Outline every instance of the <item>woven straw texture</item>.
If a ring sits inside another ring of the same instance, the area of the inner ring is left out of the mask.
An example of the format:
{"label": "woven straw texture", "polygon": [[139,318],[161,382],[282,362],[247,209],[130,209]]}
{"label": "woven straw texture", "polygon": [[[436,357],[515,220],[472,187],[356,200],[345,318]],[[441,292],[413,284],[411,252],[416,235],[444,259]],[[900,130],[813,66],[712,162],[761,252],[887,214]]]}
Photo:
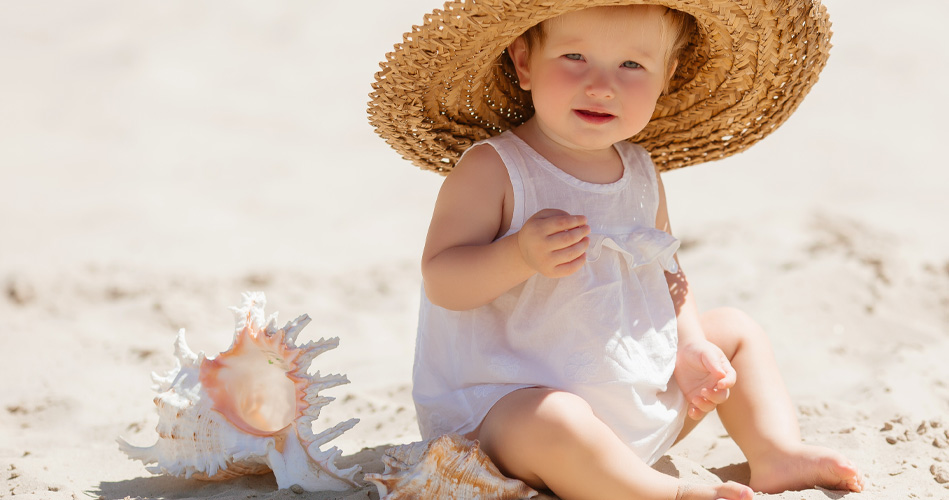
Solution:
{"label": "woven straw texture", "polygon": [[530,27],[546,19],[587,7],[647,3],[661,5],[691,14],[700,26],[680,61],[667,93],[660,98],[651,122],[630,140],[647,148],[660,171],[664,171],[724,158],[743,150],[766,136],[787,119],[812,87],[826,63],[830,48],[830,21],[820,0],[651,0],[647,2],[624,0],[460,0],[447,2],[442,9],[426,15],[421,26],[414,26],[386,57],[375,77],[368,110],[371,124],[393,148],[420,168],[447,174],[464,151],[475,142],[519,125],[534,114],[529,93],[519,89],[514,68],[504,51],[511,42]]}

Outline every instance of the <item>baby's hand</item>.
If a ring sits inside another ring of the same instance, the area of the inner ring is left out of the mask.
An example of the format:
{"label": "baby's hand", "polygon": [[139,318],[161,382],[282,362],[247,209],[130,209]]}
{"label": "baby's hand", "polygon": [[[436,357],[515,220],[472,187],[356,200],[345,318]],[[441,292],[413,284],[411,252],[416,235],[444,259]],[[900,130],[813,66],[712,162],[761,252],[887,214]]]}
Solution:
{"label": "baby's hand", "polygon": [[729,390],[736,383],[736,372],[720,348],[706,339],[679,346],[674,376],[688,403],[688,416],[697,421],[728,398]]}
{"label": "baby's hand", "polygon": [[531,268],[547,277],[556,278],[567,276],[579,270],[585,262],[585,253],[589,244],[588,236],[590,232],[585,216],[573,215],[561,210],[553,209],[544,209],[533,215],[517,233],[517,242],[522,258]]}

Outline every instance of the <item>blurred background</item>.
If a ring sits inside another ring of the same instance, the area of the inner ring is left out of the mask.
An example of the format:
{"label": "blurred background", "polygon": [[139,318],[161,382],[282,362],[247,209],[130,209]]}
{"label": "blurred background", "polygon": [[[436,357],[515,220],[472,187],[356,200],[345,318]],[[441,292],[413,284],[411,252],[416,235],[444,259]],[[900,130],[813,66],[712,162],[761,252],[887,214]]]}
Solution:
{"label": "blurred background", "polygon": [[[390,149],[367,124],[365,109],[372,77],[385,53],[438,2],[426,0],[344,2],[316,1],[197,1],[132,2],[112,0],[3,2],[0,9],[0,272],[84,263],[232,271],[274,267],[323,270],[417,258],[440,177],[421,172]],[[942,49],[941,26],[949,11],[944,2],[912,0],[896,6],[888,2],[827,0],[835,32],[831,59],[821,79],[795,115],[778,131],[743,155],[667,175],[674,226],[681,232],[719,220],[750,220],[757,214],[816,205],[866,220],[929,247],[949,179],[941,144],[948,105],[941,92],[949,70],[949,51]],[[944,238],[935,252],[946,255]]]}

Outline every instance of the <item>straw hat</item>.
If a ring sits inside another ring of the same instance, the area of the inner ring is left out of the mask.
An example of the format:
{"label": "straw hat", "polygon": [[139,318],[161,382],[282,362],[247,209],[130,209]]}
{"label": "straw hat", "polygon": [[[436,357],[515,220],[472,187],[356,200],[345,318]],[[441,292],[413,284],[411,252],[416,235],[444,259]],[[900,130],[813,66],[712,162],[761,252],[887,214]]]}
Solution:
{"label": "straw hat", "polygon": [[670,170],[730,156],[762,139],[787,119],[815,83],[829,56],[830,21],[820,0],[496,0],[455,0],[425,16],[422,26],[414,26],[386,57],[375,76],[368,112],[378,134],[407,159],[423,169],[448,174],[460,156],[473,143],[519,125],[534,114],[529,93],[519,88],[513,66],[504,52],[510,43],[534,24],[569,12],[596,6],[652,3],[692,14],[699,27],[682,56],[666,95],[660,97],[650,124],[630,140],[647,148],[660,170]]}

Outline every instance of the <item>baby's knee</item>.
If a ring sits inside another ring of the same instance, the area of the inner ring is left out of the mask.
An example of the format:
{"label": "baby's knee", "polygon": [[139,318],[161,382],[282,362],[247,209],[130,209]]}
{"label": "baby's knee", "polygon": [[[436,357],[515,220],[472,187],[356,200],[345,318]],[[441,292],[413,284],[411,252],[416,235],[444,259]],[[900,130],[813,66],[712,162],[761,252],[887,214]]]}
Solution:
{"label": "baby's knee", "polygon": [[581,398],[573,394],[546,388],[520,389],[506,396],[494,406],[483,422],[478,437],[484,451],[506,476],[520,479],[535,488],[545,488],[542,471],[546,470],[552,460],[561,462],[565,456],[572,456],[594,447],[585,430],[593,426],[595,417],[589,405]]}
{"label": "baby's knee", "polygon": [[536,388],[522,390],[512,394],[515,400],[500,403],[510,406],[506,412],[504,427],[510,432],[518,433],[522,437],[534,442],[545,442],[558,441],[567,436],[581,436],[584,429],[589,427],[590,419],[595,417],[588,403],[575,394],[551,389]]}
{"label": "baby's knee", "polygon": [[723,307],[708,311],[702,315],[701,322],[707,337],[711,341],[725,350],[730,346],[736,347],[749,342],[767,342],[768,338],[762,327],[747,313],[739,309],[731,307]]}
{"label": "baby's knee", "polygon": [[574,394],[562,391],[552,391],[543,398],[541,404],[537,407],[536,420],[555,437],[567,435],[582,435],[584,430],[589,428],[590,420],[596,418],[590,406],[585,400]]}

